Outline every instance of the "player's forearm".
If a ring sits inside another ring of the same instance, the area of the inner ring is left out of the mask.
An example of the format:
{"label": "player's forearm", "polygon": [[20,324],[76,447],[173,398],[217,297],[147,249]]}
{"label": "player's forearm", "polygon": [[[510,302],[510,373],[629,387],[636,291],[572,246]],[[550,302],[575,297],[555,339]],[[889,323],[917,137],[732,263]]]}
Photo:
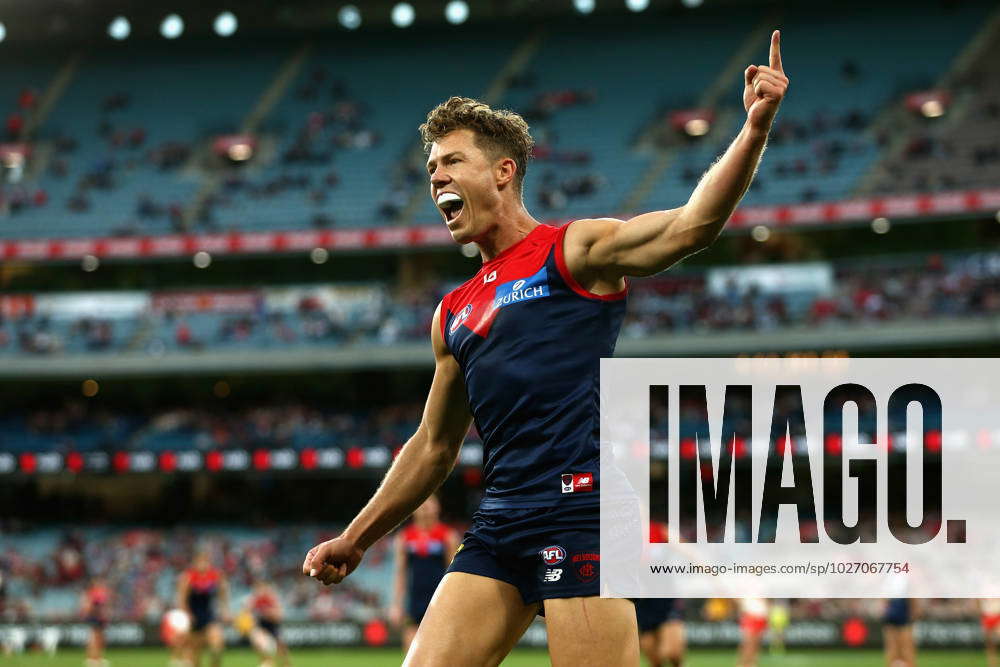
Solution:
{"label": "player's forearm", "polygon": [[404,520],[441,485],[454,466],[458,452],[458,447],[443,443],[432,442],[423,424],[418,431],[404,446],[390,468],[374,496],[344,532],[345,536],[364,551]]}
{"label": "player's forearm", "polygon": [[767,133],[752,128],[746,123],[740,132],[723,155],[704,175],[681,212],[681,224],[695,236],[697,244],[704,247],[712,243],[718,235],[747,190],[755,174],[766,143]]}

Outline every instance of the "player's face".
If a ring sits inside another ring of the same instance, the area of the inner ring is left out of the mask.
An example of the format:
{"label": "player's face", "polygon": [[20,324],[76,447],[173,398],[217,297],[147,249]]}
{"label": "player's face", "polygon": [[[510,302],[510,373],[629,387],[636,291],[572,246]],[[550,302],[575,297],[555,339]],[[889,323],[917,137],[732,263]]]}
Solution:
{"label": "player's face", "polygon": [[461,243],[473,242],[486,232],[491,219],[490,212],[500,204],[500,194],[494,174],[494,160],[476,145],[474,131],[461,128],[446,135],[432,145],[427,164],[431,195],[455,241]]}
{"label": "player's face", "polygon": [[419,506],[415,513],[416,518],[421,521],[427,523],[434,523],[439,519],[440,511],[440,504],[436,497],[432,496]]}

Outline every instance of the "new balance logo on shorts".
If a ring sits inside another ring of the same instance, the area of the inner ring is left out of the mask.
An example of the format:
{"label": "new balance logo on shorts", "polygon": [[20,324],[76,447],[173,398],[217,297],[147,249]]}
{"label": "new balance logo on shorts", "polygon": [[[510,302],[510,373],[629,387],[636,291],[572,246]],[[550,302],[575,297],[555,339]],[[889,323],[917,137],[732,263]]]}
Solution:
{"label": "new balance logo on shorts", "polygon": [[545,573],[543,579],[544,582],[556,582],[560,581],[563,569],[559,568],[548,568]]}
{"label": "new balance logo on shorts", "polygon": [[594,477],[592,473],[568,473],[561,476],[562,493],[586,492],[593,491],[594,483]]}

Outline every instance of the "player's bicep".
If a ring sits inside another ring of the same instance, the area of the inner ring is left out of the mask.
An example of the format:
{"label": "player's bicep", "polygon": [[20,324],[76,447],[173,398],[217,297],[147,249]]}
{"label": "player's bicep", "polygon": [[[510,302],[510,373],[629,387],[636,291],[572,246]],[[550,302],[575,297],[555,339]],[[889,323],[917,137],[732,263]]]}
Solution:
{"label": "player's bicep", "polygon": [[432,321],[432,341],[435,357],[435,373],[425,407],[421,428],[426,430],[426,436],[432,444],[444,445],[457,451],[470,427],[472,419],[461,369],[442,338],[440,320],[443,316],[440,304]]}
{"label": "player's bicep", "polygon": [[[606,277],[631,276],[645,276],[660,272],[698,249],[694,235],[685,233],[680,208],[642,214],[625,221],[611,219],[589,220],[582,225],[576,222],[568,233],[568,240],[575,245],[583,248],[585,269]],[[575,233],[577,238],[573,239],[570,235]]]}

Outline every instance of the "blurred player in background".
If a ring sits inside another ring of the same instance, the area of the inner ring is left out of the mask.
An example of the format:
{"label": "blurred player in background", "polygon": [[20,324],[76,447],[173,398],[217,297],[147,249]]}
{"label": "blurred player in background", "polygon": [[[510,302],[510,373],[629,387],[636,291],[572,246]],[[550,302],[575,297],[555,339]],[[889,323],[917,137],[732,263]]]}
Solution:
{"label": "blurred player in background", "polygon": [[[751,183],[788,82],[782,70],[778,31],[772,34],[769,66],[748,66],[742,95],[747,118],[742,130],[680,208],[647,213],[628,220],[582,219],[558,228],[538,223],[523,205],[523,179],[534,142],[522,117],[467,98],[454,97],[435,108],[420,129],[428,154],[427,168],[431,195],[456,243],[477,243],[484,263],[474,277],[444,297],[432,320],[435,372],[422,421],[394,461],[376,494],[339,537],[314,546],[303,561],[303,572],[328,585],[340,582],[359,565],[366,550],[408,516],[441,485],[453,468],[473,418],[484,441],[486,494],[423,620],[406,658],[409,665],[497,665],[510,651],[538,613],[545,614],[551,660],[558,665],[638,665],[639,651],[635,609],[630,600],[600,597],[598,391],[600,358],[612,355],[625,312],[626,276],[651,276],[712,244]],[[457,626],[475,628],[474,634],[455,632]]]}
{"label": "blurred player in background", "polygon": [[738,667],[756,667],[763,636],[769,626],[769,608],[768,601],[763,598],[745,598],[740,601],[740,619],[741,641],[738,651]]}
{"label": "blurred player in background", "polygon": [[994,598],[986,598],[978,601],[979,610],[981,615],[981,621],[984,637],[987,662],[987,667],[1000,667],[997,656],[997,645],[1000,638],[1000,599]]}
{"label": "blurred player in background", "polygon": [[[670,666],[680,667],[683,663],[686,646],[683,622],[683,600],[675,598],[641,598],[636,601],[637,622],[640,635],[640,649],[652,667]],[[650,521],[648,544],[669,544],[666,525],[657,521]]]}
{"label": "blurred player in background", "polygon": [[282,641],[280,627],[283,617],[283,609],[277,592],[269,582],[257,581],[245,604],[245,611],[251,614],[251,627],[248,633],[251,644],[261,659],[261,667],[272,667],[276,665],[287,667],[290,663],[287,645]]}
{"label": "blurred player in background", "polygon": [[191,625],[186,642],[186,652],[188,660],[196,667],[200,666],[202,653],[206,645],[209,650],[211,667],[219,667],[222,662],[222,655],[224,648],[224,639],[222,626],[219,621],[227,622],[229,614],[229,590],[227,581],[221,572],[212,566],[209,554],[202,550],[196,555],[191,567],[178,576],[177,592],[178,606],[188,614],[191,620]]}
{"label": "blurred player in background", "polygon": [[883,633],[886,662],[888,667],[916,667],[916,646],[913,634],[913,623],[919,612],[917,600],[908,598],[892,598],[886,600],[885,608],[883,616]]}
{"label": "blurred player in background", "polygon": [[458,535],[440,520],[440,503],[436,495],[431,495],[414,513],[412,523],[400,531],[395,539],[394,597],[390,612],[390,620],[402,629],[404,654],[408,649],[434,593],[459,544]]}
{"label": "blurred player in background", "polygon": [[188,634],[190,630],[191,620],[187,612],[179,608],[175,608],[167,611],[163,616],[160,627],[160,638],[168,648],[170,653],[169,667],[189,667],[190,663],[187,657]]}
{"label": "blurred player in background", "polygon": [[788,602],[785,598],[771,601],[769,616],[769,624],[771,633],[769,651],[771,655],[783,655],[785,652],[785,632],[790,622],[790,616]]}
{"label": "blurred player in background", "polygon": [[95,577],[84,591],[81,597],[81,614],[85,622],[90,625],[91,630],[86,647],[86,667],[102,667],[109,664],[104,657],[105,645],[105,639],[104,632],[110,618],[110,608],[112,600],[112,594],[103,578]]}
{"label": "blurred player in background", "polygon": [[664,666],[679,667],[684,663],[685,639],[683,621],[683,601],[676,598],[643,598],[636,601],[637,620],[640,636],[640,648],[652,667],[660,667]]}

